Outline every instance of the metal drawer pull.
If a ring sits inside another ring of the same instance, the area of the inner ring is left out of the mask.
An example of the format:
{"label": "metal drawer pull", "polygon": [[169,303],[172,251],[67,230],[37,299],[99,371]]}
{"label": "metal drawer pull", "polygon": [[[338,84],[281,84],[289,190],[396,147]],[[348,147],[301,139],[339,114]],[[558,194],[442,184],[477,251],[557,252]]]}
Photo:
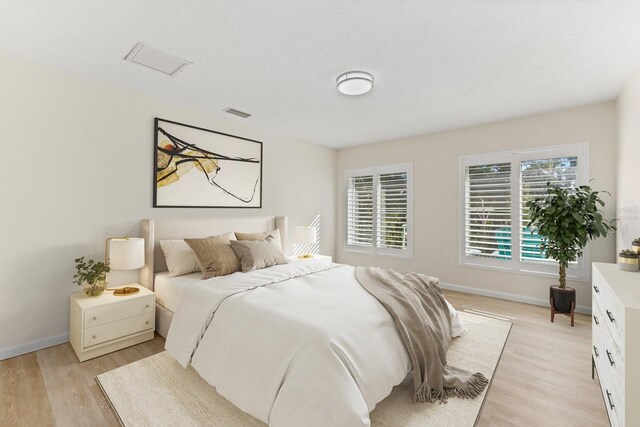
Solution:
{"label": "metal drawer pull", "polygon": [[613,322],[615,321],[615,319],[612,314],[611,311],[607,310],[606,310],[606,312],[608,316],[610,321]]}
{"label": "metal drawer pull", "polygon": [[149,323],[149,321],[146,321],[145,324],[148,325]]}
{"label": "metal drawer pull", "polygon": [[149,307],[148,303],[145,307],[146,308],[148,309]]}
{"label": "metal drawer pull", "polygon": [[594,345],[593,347],[594,351],[596,357],[600,357],[599,356],[598,348]]}
{"label": "metal drawer pull", "polygon": [[595,285],[593,285],[593,288],[596,293],[599,293],[599,288]]}
{"label": "metal drawer pull", "polygon": [[594,319],[596,325],[599,325],[599,321],[597,317],[598,316],[593,315],[593,319]]}
{"label": "metal drawer pull", "polygon": [[97,317],[95,316],[93,316],[93,320],[96,321],[97,319]]}
{"label": "metal drawer pull", "polygon": [[612,411],[615,407],[615,406],[612,401],[611,393],[607,390],[606,391],[608,400],[609,402],[610,408]]}
{"label": "metal drawer pull", "polygon": [[96,335],[94,335],[93,334],[92,339],[96,339]]}
{"label": "metal drawer pull", "polygon": [[607,349],[606,351],[609,361],[612,367],[613,366],[615,365],[614,359],[613,361],[612,355]]}

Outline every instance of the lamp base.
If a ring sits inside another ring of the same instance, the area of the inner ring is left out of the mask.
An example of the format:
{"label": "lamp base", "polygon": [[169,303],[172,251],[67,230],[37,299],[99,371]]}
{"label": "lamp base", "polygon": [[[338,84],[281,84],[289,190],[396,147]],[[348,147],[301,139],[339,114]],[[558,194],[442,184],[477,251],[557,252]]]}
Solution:
{"label": "lamp base", "polygon": [[299,254],[298,259],[310,259],[314,257],[312,254],[302,254],[304,255],[300,255]]}

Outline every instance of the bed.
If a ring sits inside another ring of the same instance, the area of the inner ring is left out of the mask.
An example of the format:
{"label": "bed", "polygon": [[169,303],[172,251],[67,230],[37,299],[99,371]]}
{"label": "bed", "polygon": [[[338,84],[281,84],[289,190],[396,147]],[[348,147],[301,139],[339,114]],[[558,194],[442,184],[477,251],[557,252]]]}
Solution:
{"label": "bed", "polygon": [[[157,331],[167,338],[165,349],[183,368],[190,366],[219,393],[241,410],[274,427],[307,426],[370,426],[369,414],[412,370],[412,363],[395,323],[388,311],[356,280],[354,267],[332,263],[327,260],[314,260],[278,265],[245,273],[238,273],[199,281],[196,274],[169,279],[162,272],[167,269],[158,243],[161,239],[211,236],[232,231],[257,232],[280,230],[282,246],[286,250],[286,217],[266,217],[201,220],[197,221],[143,221],[142,227],[147,246],[147,264],[141,278],[142,284],[158,291]],[[447,303],[451,317],[451,336],[461,335],[466,331],[455,310]]]}
{"label": "bed", "polygon": [[[161,291],[156,303],[156,332],[166,338],[177,303],[185,285],[197,281],[199,273],[171,278],[166,277],[167,266],[159,242],[165,239],[190,238],[206,237],[223,234],[230,231],[252,233],[272,231],[276,229],[280,231],[282,248],[287,252],[287,217],[281,216],[266,216],[264,217],[239,217],[196,219],[142,219],[141,224],[141,235],[145,240],[145,266],[140,271],[139,281],[141,285],[155,292]],[[156,289],[156,279],[157,275],[161,282],[160,287]]]}

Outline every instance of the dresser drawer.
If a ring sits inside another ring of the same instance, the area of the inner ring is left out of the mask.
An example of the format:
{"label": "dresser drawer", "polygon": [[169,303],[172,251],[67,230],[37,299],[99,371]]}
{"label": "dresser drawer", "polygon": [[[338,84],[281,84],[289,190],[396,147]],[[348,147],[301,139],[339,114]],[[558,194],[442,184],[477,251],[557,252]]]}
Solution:
{"label": "dresser drawer", "polygon": [[604,279],[599,274],[595,273],[592,279],[592,307],[599,306],[599,315],[596,314],[600,323],[610,330],[613,339],[620,353],[624,355],[624,335],[625,325],[624,308]]}
{"label": "dresser drawer", "polygon": [[123,300],[117,303],[86,309],[84,315],[84,327],[89,328],[147,313],[153,313],[154,309],[154,295],[147,295],[149,296],[137,297],[127,300]]}
{"label": "dresser drawer", "polygon": [[84,349],[111,341],[129,336],[138,333],[146,331],[153,330],[155,326],[154,317],[154,311],[136,316],[130,317],[90,328],[85,329],[84,334],[84,340],[83,345]]}

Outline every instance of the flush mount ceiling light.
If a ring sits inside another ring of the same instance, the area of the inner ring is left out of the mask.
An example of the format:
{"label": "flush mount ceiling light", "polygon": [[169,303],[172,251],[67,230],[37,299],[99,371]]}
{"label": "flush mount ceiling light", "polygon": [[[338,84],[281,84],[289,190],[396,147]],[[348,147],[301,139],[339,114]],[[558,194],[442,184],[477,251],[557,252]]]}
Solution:
{"label": "flush mount ceiling light", "polygon": [[351,71],[341,74],[336,80],[337,89],[341,93],[347,95],[361,95],[370,91],[374,85],[374,79],[372,74],[360,71]]}
{"label": "flush mount ceiling light", "polygon": [[171,55],[145,44],[138,42],[126,56],[125,61],[136,63],[171,76],[173,76],[187,66],[192,64],[192,63],[181,58]]}

